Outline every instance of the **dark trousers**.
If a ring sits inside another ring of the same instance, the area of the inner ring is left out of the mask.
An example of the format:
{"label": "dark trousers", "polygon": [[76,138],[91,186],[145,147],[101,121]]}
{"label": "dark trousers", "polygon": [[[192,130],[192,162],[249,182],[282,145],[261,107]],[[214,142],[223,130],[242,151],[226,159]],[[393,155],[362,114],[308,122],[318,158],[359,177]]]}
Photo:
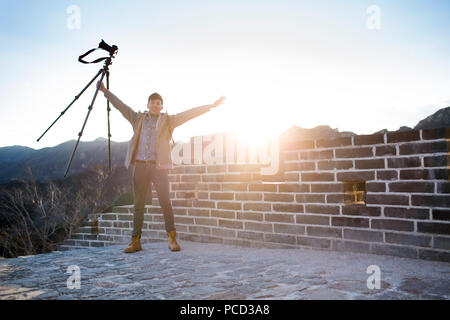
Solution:
{"label": "dark trousers", "polygon": [[165,222],[165,228],[167,232],[175,230],[173,211],[170,200],[169,186],[168,169],[157,169],[155,164],[136,162],[133,175],[134,208],[135,208],[133,223],[133,231],[132,236],[137,236],[141,234],[144,217],[144,209],[146,200],[148,194],[152,195],[152,182],[157,192],[159,203],[163,210]]}

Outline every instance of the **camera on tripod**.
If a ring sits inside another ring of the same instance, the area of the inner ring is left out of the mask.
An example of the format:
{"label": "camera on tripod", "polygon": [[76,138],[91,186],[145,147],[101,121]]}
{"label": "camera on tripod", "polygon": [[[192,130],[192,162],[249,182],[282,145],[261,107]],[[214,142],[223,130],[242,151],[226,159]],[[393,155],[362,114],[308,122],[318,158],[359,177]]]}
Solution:
{"label": "camera on tripod", "polygon": [[[85,64],[92,64],[104,61],[104,65],[98,72],[83,89],[72,101],[60,114],[57,118],[45,131],[37,140],[38,142],[45,134],[56,122],[72,105],[85,91],[100,75],[100,84],[106,76],[107,87],[109,90],[109,66],[112,62],[112,58],[114,58],[119,48],[115,45],[110,46],[102,39],[97,48],[91,49],[82,55],[79,56],[78,61]],[[79,143],[85,127],[89,116],[95,102],[99,89],[97,86],[92,101],[88,108],[88,112],[85,119],[81,130],[78,134],[78,139],[75,146],[69,163],[68,164],[64,177],[66,177],[72,162]],[[89,62],[82,59],[97,49],[101,49],[106,51],[109,53],[109,57],[102,57]],[[110,112],[109,99],[107,103],[108,138],[109,169],[111,172],[111,145],[110,140],[111,136],[110,131]]]}
{"label": "camera on tripod", "polygon": [[118,51],[118,47],[115,45],[112,46],[108,45],[102,38],[102,40],[99,45],[98,48],[102,49],[109,52],[110,56],[112,56]]}
{"label": "camera on tripod", "polygon": [[[110,46],[102,39],[100,43],[99,44],[98,48],[96,48],[89,50],[85,53],[84,54],[79,56],[78,61],[82,63],[87,64],[97,63],[104,60],[109,61],[110,64],[111,62],[111,58],[114,58],[114,56],[117,52],[119,48],[115,45]],[[94,51],[100,49],[107,51],[110,55],[109,57],[102,57],[90,62],[83,60],[84,56],[85,57]]]}

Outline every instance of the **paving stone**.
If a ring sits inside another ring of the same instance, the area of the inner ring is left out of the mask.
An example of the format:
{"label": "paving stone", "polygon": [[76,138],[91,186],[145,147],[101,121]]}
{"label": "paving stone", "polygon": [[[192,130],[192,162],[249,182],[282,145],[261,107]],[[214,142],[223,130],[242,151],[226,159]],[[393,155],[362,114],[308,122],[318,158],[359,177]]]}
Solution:
{"label": "paving stone", "polygon": [[344,293],[334,289],[332,289],[325,287],[321,287],[319,288],[309,289],[302,292],[301,296],[303,299],[314,300],[341,300],[348,299],[348,295]]}
{"label": "paving stone", "polygon": [[[220,300],[267,299],[450,299],[450,263],[421,260],[389,256],[372,255],[363,253],[336,252],[319,250],[251,248],[213,243],[200,243],[181,240],[182,251],[172,253],[162,241],[143,243],[143,251],[133,254],[126,254],[122,251],[126,244],[54,252],[11,259],[0,259],[0,299],[216,299]],[[367,268],[372,265],[380,266],[381,289],[368,289],[367,284]],[[67,280],[70,274],[66,273],[69,265],[77,265],[80,269],[81,289],[67,289]]]}

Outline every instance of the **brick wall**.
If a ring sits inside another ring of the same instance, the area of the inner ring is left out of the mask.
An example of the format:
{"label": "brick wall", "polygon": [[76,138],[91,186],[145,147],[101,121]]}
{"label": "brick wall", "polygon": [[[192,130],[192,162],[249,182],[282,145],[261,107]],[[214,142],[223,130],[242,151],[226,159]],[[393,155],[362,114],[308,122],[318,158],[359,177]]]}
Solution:
{"label": "brick wall", "polygon": [[[275,176],[262,176],[259,171],[261,164],[183,165],[171,170],[171,193],[177,232],[181,248],[183,240],[214,242],[254,247],[290,248],[295,247],[370,253],[450,262],[450,185],[449,180],[450,128],[414,130],[347,137],[328,140],[280,141],[280,171]],[[95,246],[129,242],[132,226],[133,206],[115,207],[114,212],[106,214],[91,214],[85,224],[60,248]],[[162,212],[154,192],[152,206],[147,206],[142,237],[144,241],[167,241]],[[362,181],[365,186],[363,203],[346,203],[344,183],[348,181]]]}

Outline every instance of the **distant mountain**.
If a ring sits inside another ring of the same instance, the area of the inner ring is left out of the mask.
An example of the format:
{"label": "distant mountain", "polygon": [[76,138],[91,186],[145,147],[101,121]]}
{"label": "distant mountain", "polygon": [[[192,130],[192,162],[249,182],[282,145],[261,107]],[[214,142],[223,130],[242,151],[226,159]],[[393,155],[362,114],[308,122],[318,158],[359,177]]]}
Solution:
{"label": "distant mountain", "polygon": [[442,128],[446,127],[450,128],[450,105],[449,107],[440,109],[438,111],[422,120],[418,122],[418,124],[413,128],[416,129],[423,129],[438,128]]}
{"label": "distant mountain", "polygon": [[35,150],[31,148],[22,146],[15,145],[13,146],[9,146],[1,148],[0,149],[0,163],[2,164],[8,162],[17,162],[21,161],[25,159],[32,154]]}
{"label": "distant mountain", "polygon": [[[311,140],[318,139],[331,139],[356,135],[355,133],[348,131],[339,132],[338,128],[334,129],[327,125],[320,125],[313,128],[306,129],[294,125],[283,133],[282,132],[281,139],[291,141]],[[405,131],[413,129],[420,129],[439,128],[450,127],[450,107],[446,107],[441,109],[429,116],[418,122],[418,124],[413,128],[406,126],[401,126],[397,131]],[[382,129],[373,133],[384,133],[390,131],[386,129]]]}
{"label": "distant mountain", "polygon": [[[27,169],[27,165],[31,167],[34,177],[38,180],[43,181],[57,179],[63,177],[77,140],[70,140],[53,147],[49,147],[36,150],[31,148],[20,146],[10,146],[0,148],[0,183],[5,183],[17,179],[26,179],[28,176]],[[92,166],[97,165],[108,165],[108,143],[106,138],[97,138],[96,140],[86,142],[80,141],[68,174],[69,175],[79,173]],[[111,141],[111,160],[113,165],[119,166],[123,166],[127,148],[128,142],[117,142]]]}
{"label": "distant mountain", "polygon": [[313,128],[308,129],[299,127],[295,125],[281,134],[281,140],[287,140],[291,141],[293,140],[297,141],[304,140],[327,139],[333,139],[335,138],[356,135],[355,133],[348,131],[339,132],[338,128],[334,129],[327,125],[320,125]]}

